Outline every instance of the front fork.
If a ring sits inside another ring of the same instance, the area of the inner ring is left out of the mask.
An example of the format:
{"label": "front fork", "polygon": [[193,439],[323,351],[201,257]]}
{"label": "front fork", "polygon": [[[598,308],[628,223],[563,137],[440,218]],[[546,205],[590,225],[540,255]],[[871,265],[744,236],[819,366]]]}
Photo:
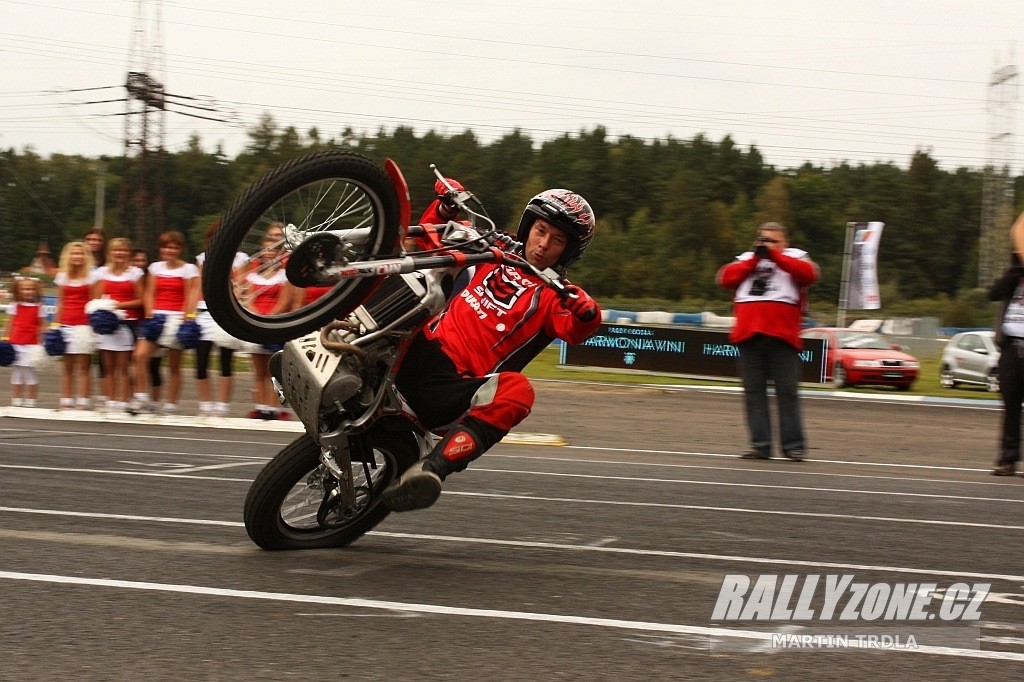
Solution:
{"label": "front fork", "polygon": [[[346,510],[356,505],[356,493],[353,485],[352,472],[352,461],[360,462],[365,467],[375,469],[377,465],[373,455],[372,444],[366,431],[348,437],[346,446],[321,446],[321,462],[331,473],[338,482],[338,486],[329,492],[325,502],[332,508],[340,506]],[[367,481],[372,480],[368,474]]]}

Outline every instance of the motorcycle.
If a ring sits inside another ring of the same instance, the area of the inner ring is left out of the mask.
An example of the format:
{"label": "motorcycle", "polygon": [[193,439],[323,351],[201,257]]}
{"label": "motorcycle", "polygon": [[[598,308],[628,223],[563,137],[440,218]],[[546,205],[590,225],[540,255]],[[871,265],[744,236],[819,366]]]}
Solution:
{"label": "motorcycle", "polygon": [[[265,174],[228,207],[207,251],[202,287],[210,314],[229,335],[259,344],[285,344],[269,361],[274,384],[282,403],[293,408],[306,433],[280,451],[259,473],[248,492],[244,508],[245,529],[255,544],[269,551],[347,546],[380,523],[390,512],[380,499],[383,490],[433,447],[439,438],[423,427],[394,386],[394,378],[404,353],[422,326],[445,307],[459,272],[470,265],[499,262],[526,270],[565,297],[571,296],[554,270],[539,271],[521,257],[500,248],[509,244],[473,194],[453,188],[433,165],[432,170],[448,189],[446,198],[470,218],[441,225],[410,225],[411,207],[407,185],[398,166],[389,159],[382,165],[356,153],[329,150],[300,157]],[[282,267],[301,304],[275,314],[261,313],[253,303],[268,263]]]}

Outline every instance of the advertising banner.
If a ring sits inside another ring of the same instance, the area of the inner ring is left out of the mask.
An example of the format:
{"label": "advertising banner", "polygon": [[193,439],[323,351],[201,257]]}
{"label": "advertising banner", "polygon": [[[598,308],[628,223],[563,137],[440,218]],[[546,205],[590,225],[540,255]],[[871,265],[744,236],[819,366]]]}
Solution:
{"label": "advertising banner", "polygon": [[880,239],[885,224],[881,222],[855,223],[852,246],[847,299],[847,309],[875,310],[881,308],[877,271],[877,257]]}
{"label": "advertising banner", "polygon": [[[728,332],[692,329],[609,324],[602,324],[597,333],[582,344],[574,345],[563,344],[560,362],[564,365],[599,367],[673,374],[719,377],[738,377],[738,349],[728,341]],[[805,339],[801,359],[802,371],[800,381],[810,383],[824,383],[825,350],[823,339]]]}

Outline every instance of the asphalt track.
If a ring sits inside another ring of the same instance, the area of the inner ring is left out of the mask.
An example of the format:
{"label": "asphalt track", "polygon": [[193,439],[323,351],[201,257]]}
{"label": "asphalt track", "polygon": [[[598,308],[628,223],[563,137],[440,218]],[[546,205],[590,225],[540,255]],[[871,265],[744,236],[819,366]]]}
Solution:
{"label": "asphalt track", "polygon": [[[561,436],[564,447],[503,443],[450,482],[434,508],[392,517],[348,549],[287,553],[261,552],[248,541],[239,515],[247,487],[259,468],[296,434],[235,419],[215,425],[184,417],[173,425],[87,419],[0,417],[0,678],[7,680],[357,679],[536,680],[831,679],[1020,680],[1024,660],[1024,480],[990,476],[1001,412],[993,406],[818,398],[803,401],[811,447],[807,463],[740,461],[745,438],[738,392],[582,386],[540,382],[536,409],[521,431]],[[723,622],[710,619],[725,574],[799,576],[850,574],[871,585],[991,583],[979,622]],[[801,650],[773,648],[770,633],[854,633],[873,630],[903,635],[935,634],[956,642],[897,651],[868,648]]]}

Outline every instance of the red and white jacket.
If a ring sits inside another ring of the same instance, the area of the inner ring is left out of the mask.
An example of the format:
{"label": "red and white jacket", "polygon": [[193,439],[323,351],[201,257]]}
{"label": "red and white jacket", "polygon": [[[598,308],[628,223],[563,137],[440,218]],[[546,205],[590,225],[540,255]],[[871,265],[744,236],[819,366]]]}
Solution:
{"label": "red and white jacket", "polygon": [[427,325],[426,337],[439,341],[442,349],[452,360],[459,371],[467,376],[481,376],[500,371],[520,371],[556,337],[570,343],[582,342],[594,334],[601,322],[600,313],[590,322],[582,322],[563,307],[557,293],[530,275],[510,266],[498,264],[479,265],[468,285],[451,300],[445,310]]}
{"label": "red and white jacket", "polygon": [[[780,338],[798,349],[802,349],[800,334],[802,314],[806,308],[807,288],[817,280],[819,273],[817,265],[811,261],[808,254],[800,249],[788,248],[781,250],[770,250],[770,258],[762,259],[749,252],[741,254],[735,261],[720,268],[716,277],[720,286],[734,290],[734,312],[736,321],[729,338],[732,343],[739,343],[759,334]],[[754,287],[755,280],[763,280],[763,294],[760,287]]]}

